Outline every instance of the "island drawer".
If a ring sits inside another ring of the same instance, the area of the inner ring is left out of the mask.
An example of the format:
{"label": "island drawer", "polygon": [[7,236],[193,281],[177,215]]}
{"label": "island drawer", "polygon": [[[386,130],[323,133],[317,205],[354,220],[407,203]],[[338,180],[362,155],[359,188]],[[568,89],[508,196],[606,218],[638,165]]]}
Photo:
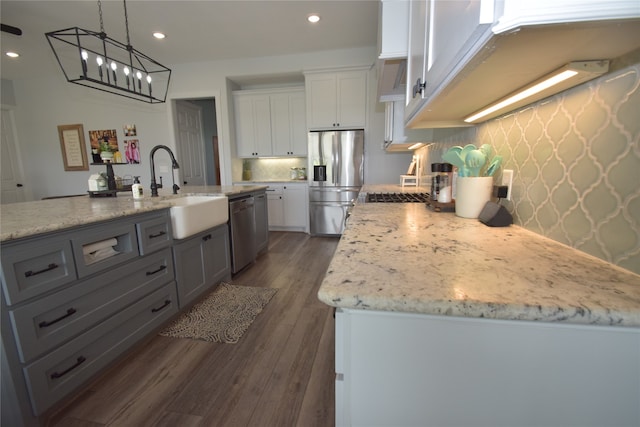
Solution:
{"label": "island drawer", "polygon": [[157,288],[175,279],[171,250],[166,249],[146,257],[113,269],[96,277],[83,281],[49,296],[9,311],[12,326],[21,362],[26,363],[76,336]]}
{"label": "island drawer", "polygon": [[175,282],[171,282],[113,316],[97,326],[24,368],[23,370],[34,414],[39,415],[54,404],[81,386],[136,342],[170,319],[178,311]]}
{"label": "island drawer", "polygon": [[120,220],[107,225],[103,224],[87,228],[73,234],[72,245],[75,258],[78,277],[82,278],[102,271],[139,256],[135,224],[132,220]]}
{"label": "island drawer", "polygon": [[164,248],[170,247],[173,241],[172,236],[171,222],[166,212],[164,215],[137,223],[136,225],[140,254],[145,255]]}
{"label": "island drawer", "polygon": [[52,236],[45,240],[31,240],[13,244],[3,245],[1,257],[2,267],[2,288],[8,305],[12,305],[52,290],[76,280],[76,272],[72,248],[68,234]]}

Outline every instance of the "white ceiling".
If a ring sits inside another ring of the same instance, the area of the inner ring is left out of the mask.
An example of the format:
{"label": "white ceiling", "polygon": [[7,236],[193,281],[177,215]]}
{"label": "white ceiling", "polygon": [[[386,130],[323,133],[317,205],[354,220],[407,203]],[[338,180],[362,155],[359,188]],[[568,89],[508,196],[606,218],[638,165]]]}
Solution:
{"label": "white ceiling", "polygon": [[[375,46],[377,38],[378,0],[232,0],[173,1],[165,0],[128,0],[127,5],[131,43],[135,49],[170,67],[180,63],[262,56],[282,55],[327,50]],[[63,1],[51,0],[40,1],[24,0],[14,1],[0,0],[0,20],[3,24],[18,27],[24,32],[21,37],[1,32],[0,41],[2,56],[0,74],[3,78],[14,79],[22,75],[36,73],[44,55],[47,62],[55,61],[44,33],[72,27],[100,31],[98,1],[90,0]],[[104,29],[110,38],[126,43],[123,0],[102,0]],[[311,12],[321,15],[321,21],[313,26],[305,19]],[[3,54],[9,50],[18,51],[21,55],[18,60],[10,60]],[[154,31],[164,32],[167,36],[164,40],[156,40],[151,36]]]}

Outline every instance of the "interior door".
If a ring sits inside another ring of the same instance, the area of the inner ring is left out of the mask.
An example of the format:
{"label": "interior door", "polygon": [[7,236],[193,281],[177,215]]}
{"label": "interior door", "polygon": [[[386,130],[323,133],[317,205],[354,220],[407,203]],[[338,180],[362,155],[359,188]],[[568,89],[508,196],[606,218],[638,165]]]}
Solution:
{"label": "interior door", "polygon": [[206,157],[204,149],[204,141],[202,127],[202,113],[200,107],[192,103],[184,101],[178,101],[176,104],[177,120],[177,146],[179,154],[180,173],[184,184],[193,185],[205,185],[206,178],[205,167],[205,161]]}
{"label": "interior door", "polygon": [[14,130],[12,112],[8,109],[3,108],[1,116],[1,130],[0,134],[1,138],[0,146],[1,150],[0,154],[1,164],[0,174],[1,178],[0,203],[4,204],[25,201],[22,171],[22,165],[17,152],[16,138]]}

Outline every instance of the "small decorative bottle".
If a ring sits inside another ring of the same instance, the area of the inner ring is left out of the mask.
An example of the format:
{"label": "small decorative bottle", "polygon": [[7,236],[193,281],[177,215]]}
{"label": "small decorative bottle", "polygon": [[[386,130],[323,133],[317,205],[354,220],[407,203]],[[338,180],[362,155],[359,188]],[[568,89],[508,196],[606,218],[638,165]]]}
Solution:
{"label": "small decorative bottle", "polygon": [[143,188],[139,180],[139,176],[135,176],[134,178],[134,182],[132,186],[132,194],[134,199],[142,199],[143,197]]}

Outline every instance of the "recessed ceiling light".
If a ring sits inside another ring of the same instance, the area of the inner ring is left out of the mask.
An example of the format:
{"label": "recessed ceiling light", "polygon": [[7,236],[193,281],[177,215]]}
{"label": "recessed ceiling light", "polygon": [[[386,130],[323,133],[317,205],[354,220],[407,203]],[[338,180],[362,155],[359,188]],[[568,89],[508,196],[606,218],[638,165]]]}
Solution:
{"label": "recessed ceiling light", "polygon": [[163,39],[165,38],[165,34],[160,32],[155,32],[154,31],[153,36],[158,39]]}
{"label": "recessed ceiling light", "polygon": [[18,53],[10,51],[6,52],[6,55],[12,58],[16,58],[20,56]]}
{"label": "recessed ceiling light", "polygon": [[316,14],[310,14],[309,16],[308,14],[307,20],[312,23],[316,23],[320,20],[320,16]]}

